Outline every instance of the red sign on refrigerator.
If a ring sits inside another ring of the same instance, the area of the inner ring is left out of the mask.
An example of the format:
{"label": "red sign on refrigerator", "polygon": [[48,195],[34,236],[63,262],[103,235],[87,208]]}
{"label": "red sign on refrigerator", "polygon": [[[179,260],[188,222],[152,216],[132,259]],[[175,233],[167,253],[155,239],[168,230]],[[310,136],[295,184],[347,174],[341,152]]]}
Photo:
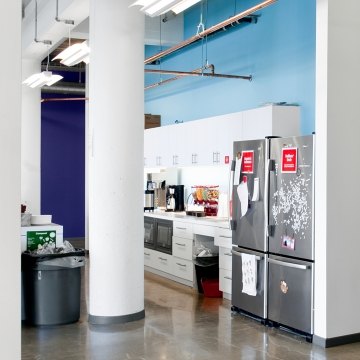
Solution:
{"label": "red sign on refrigerator", "polygon": [[242,151],[242,170],[241,172],[245,174],[253,174],[254,170],[254,151],[252,150],[250,151]]}
{"label": "red sign on refrigerator", "polygon": [[281,165],[282,173],[296,173],[297,171],[297,155],[298,149],[296,148],[283,148],[282,151],[282,161]]}

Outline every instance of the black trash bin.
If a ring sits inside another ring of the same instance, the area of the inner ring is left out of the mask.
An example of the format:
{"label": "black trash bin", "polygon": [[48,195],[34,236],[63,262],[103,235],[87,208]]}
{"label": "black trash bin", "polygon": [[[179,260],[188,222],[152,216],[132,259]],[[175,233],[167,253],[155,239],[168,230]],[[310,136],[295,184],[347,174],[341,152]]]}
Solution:
{"label": "black trash bin", "polygon": [[33,325],[56,325],[72,323],[78,321],[80,316],[81,276],[81,268],[85,262],[85,250],[76,248],[73,252],[54,254],[38,255],[27,252],[22,253],[22,275],[23,283],[24,319],[26,323]]}
{"label": "black trash bin", "polygon": [[219,256],[217,255],[215,256],[207,256],[201,257],[197,256],[193,261],[195,267],[196,279],[199,293],[204,293],[202,285],[202,279],[219,279]]}

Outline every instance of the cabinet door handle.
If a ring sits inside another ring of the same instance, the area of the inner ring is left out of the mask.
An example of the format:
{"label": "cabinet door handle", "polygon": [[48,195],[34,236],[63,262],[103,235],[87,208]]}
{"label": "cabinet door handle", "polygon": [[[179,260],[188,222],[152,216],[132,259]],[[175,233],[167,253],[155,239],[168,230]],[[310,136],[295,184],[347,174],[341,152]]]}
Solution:
{"label": "cabinet door handle", "polygon": [[221,238],[232,239],[232,236],[220,235],[218,236]]}
{"label": "cabinet door handle", "polygon": [[176,227],[176,229],[181,230],[185,230],[186,232],[186,228],[182,227]]}
{"label": "cabinet door handle", "polygon": [[197,154],[193,153],[192,156],[192,164],[196,164],[197,162]]}
{"label": "cabinet door handle", "polygon": [[186,246],[186,244],[176,243],[175,242],[176,245],[184,247]]}
{"label": "cabinet door handle", "polygon": [[144,253],[144,255],[149,256],[150,256],[150,253]]}
{"label": "cabinet door handle", "polygon": [[186,264],[175,263],[178,265],[182,267],[186,267]]}
{"label": "cabinet door handle", "polygon": [[216,163],[217,161],[217,153],[215,152],[213,152],[213,163]]}
{"label": "cabinet door handle", "polygon": [[165,258],[159,257],[159,259],[163,261],[167,261],[167,259]]}
{"label": "cabinet door handle", "polygon": [[232,280],[232,278],[227,276],[224,276],[224,279],[231,280]]}
{"label": "cabinet door handle", "polygon": [[224,255],[229,256],[231,257],[232,255],[232,253],[224,253]]}

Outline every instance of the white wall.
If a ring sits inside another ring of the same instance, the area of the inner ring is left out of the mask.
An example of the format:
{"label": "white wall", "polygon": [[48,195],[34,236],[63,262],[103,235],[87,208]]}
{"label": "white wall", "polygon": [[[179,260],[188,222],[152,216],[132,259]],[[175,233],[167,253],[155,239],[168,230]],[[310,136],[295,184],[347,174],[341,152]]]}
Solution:
{"label": "white wall", "polygon": [[[41,214],[41,209],[40,205],[41,179],[40,167],[41,159],[40,151],[41,149],[41,88],[33,89],[27,86],[22,86],[22,103],[21,107],[22,129],[21,140],[22,144],[21,153],[21,202],[27,204],[27,212],[34,214]],[[40,61],[34,60],[22,59],[22,80],[33,74],[41,71],[40,66]]]}
{"label": "white wall", "polygon": [[0,298],[0,317],[1,321],[0,334],[1,343],[0,348],[0,359],[9,359],[13,360],[20,359],[21,355],[20,276],[20,170],[21,122],[21,0],[0,2],[0,21],[3,31],[0,32],[0,41],[2,48],[2,53],[7,55],[0,57],[1,80],[0,85],[0,163],[1,167],[0,186],[0,219],[1,228],[0,247],[6,255],[1,258],[1,270],[2,274],[0,282],[1,293]]}
{"label": "white wall", "polygon": [[[356,0],[339,1],[333,0],[317,0],[317,59],[316,70],[317,74],[316,101],[316,132],[317,136],[316,155],[316,212],[315,307],[315,335],[324,338],[331,338],[360,332],[360,312],[358,311],[360,295],[359,264],[360,243],[358,226],[359,216],[360,188],[357,183],[360,176],[359,158],[360,150],[358,135],[360,131],[360,114],[358,85],[360,80],[359,64],[360,60],[359,34],[360,28],[360,2]],[[345,18],[339,14],[347,14]]]}

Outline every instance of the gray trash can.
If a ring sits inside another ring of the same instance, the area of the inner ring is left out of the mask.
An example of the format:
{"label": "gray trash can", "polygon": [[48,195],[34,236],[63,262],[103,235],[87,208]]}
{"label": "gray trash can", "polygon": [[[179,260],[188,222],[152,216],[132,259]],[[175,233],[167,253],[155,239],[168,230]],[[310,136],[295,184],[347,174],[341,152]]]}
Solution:
{"label": "gray trash can", "polygon": [[22,253],[22,277],[23,283],[24,321],[31,325],[56,325],[72,323],[78,321],[80,316],[81,276],[81,268],[85,262],[85,250],[76,248],[74,252],[56,254],[38,255],[27,252]]}

